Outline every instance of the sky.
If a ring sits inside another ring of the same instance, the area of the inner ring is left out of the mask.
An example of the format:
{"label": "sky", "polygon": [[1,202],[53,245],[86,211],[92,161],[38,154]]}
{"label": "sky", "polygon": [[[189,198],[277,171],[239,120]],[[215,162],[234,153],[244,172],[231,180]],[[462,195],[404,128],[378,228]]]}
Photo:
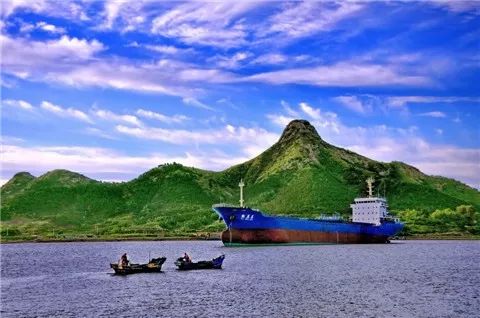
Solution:
{"label": "sky", "polygon": [[255,157],[277,141],[288,122],[294,119],[305,119],[311,122],[325,141],[382,162],[403,161],[428,174],[453,178],[480,189],[480,2],[445,1],[399,2],[386,1],[298,2],[265,1],[179,2],[133,0],[96,1],[2,0],[0,15],[1,59],[1,183],[5,182],[17,172],[26,171],[38,176],[54,169],[68,169],[98,180],[127,181],[160,164],[175,162],[204,169],[219,171]]}

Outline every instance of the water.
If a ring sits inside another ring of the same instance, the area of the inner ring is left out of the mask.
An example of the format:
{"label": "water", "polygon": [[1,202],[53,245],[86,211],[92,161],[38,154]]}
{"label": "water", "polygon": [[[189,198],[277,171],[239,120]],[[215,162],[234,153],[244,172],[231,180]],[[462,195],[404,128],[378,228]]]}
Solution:
{"label": "water", "polygon": [[[13,244],[1,245],[1,317],[178,317],[182,316],[291,317],[477,317],[480,309],[480,241],[407,241],[375,245],[334,245],[225,248],[219,241],[175,241],[171,242],[109,242],[87,243]],[[167,257],[163,273],[137,274],[124,277],[112,275],[108,264],[118,259],[126,251],[133,262],[146,262],[150,251],[152,257],[163,255]],[[186,250],[195,259],[209,259],[225,253],[224,269],[184,272],[176,271],[173,261]]]}

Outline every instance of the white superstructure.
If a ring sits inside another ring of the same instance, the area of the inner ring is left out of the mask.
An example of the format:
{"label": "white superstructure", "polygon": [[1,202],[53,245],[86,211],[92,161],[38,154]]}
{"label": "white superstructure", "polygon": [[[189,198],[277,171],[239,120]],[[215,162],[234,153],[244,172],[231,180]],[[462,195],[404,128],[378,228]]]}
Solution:
{"label": "white superstructure", "polygon": [[371,224],[380,225],[382,219],[387,217],[388,213],[387,206],[388,208],[387,202],[385,198],[377,197],[372,197],[372,185],[374,181],[371,177],[367,180],[369,197],[367,198],[358,198],[354,199],[355,204],[351,204],[352,212],[352,222],[368,223]]}
{"label": "white superstructure", "polygon": [[354,200],[355,204],[351,204],[352,212],[352,221],[355,222],[368,223],[378,225],[381,223],[381,219],[385,218],[388,214],[387,207],[388,207],[387,202],[385,198],[375,197],[371,197],[369,198],[357,198]]}

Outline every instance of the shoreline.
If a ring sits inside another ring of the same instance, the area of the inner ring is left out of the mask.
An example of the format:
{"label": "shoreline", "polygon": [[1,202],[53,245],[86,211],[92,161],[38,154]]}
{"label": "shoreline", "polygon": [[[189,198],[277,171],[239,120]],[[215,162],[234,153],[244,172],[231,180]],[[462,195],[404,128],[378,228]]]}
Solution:
{"label": "shoreline", "polygon": [[417,234],[406,237],[406,240],[480,240],[480,236],[471,234],[472,235],[458,235],[438,234]]}
{"label": "shoreline", "polygon": [[[47,238],[7,240],[0,239],[0,244],[36,243],[57,243],[80,242],[119,242],[126,241],[124,242],[133,241],[221,241],[220,233],[213,233],[210,237],[190,236],[153,237],[149,236],[114,237],[92,237],[70,238]],[[415,235],[393,238],[392,241],[426,240],[466,240],[471,241],[480,240],[480,236],[476,235],[462,235],[434,234],[426,235],[424,234],[420,235]]]}
{"label": "shoreline", "polygon": [[210,238],[190,237],[165,237],[161,238],[143,237],[123,237],[121,238],[85,238],[53,239],[48,239],[22,240],[11,240],[5,241],[1,239],[0,244],[28,243],[57,243],[80,242],[110,242],[133,241],[221,241],[221,239],[214,237]]}

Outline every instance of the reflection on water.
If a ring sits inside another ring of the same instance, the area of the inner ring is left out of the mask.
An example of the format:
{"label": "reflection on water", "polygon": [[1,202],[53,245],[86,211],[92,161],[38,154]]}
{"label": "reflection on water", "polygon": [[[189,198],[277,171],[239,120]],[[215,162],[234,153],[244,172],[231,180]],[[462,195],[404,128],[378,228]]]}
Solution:
{"label": "reflection on water", "polygon": [[[1,288],[2,296],[1,317],[9,317],[128,316],[135,317],[216,316],[339,317],[474,317],[480,312],[480,243],[475,241],[407,241],[376,245],[333,245],[226,248],[218,241],[177,241],[173,242],[111,242],[89,243],[13,244],[1,245]],[[148,261],[148,257],[167,256],[163,273],[136,274],[124,277],[112,275],[108,264],[117,260],[126,251],[131,260],[139,263]],[[210,259],[224,253],[226,257],[223,270],[212,270],[181,272],[175,270],[174,260],[184,252],[188,252],[195,259]]]}

